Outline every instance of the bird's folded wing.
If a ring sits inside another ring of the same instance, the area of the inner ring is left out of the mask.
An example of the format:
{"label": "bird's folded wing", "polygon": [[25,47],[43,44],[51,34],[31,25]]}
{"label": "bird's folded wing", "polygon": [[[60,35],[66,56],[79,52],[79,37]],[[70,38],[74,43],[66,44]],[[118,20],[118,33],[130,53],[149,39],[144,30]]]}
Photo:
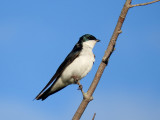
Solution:
{"label": "bird's folded wing", "polygon": [[46,88],[48,88],[48,87],[55,79],[59,77],[67,66],[72,63],[75,59],[76,58],[79,56],[80,52],[82,49],[82,45],[80,44],[76,44],[73,49],[68,55],[61,65],[59,67],[54,75],[44,88],[42,90],[36,97],[35,99],[37,99]]}

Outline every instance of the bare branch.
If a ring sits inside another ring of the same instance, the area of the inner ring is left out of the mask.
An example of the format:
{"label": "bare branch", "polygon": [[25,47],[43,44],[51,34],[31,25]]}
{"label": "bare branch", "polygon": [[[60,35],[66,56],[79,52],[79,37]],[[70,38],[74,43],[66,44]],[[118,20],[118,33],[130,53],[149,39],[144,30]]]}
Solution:
{"label": "bare branch", "polygon": [[108,46],[102,59],[102,60],[101,64],[100,64],[96,74],[93,81],[92,82],[92,83],[89,88],[87,92],[87,97],[83,98],[83,99],[76,112],[72,119],[73,120],[79,120],[87,106],[90,101],[91,101],[92,95],[94,92],[104,71],[105,68],[108,64],[109,59],[111,55],[115,49],[115,45],[118,37],[121,32],[122,32],[121,29],[122,26],[127,14],[130,7],[131,3],[132,0],[126,0],[126,3],[125,3],[120,15],[115,29],[111,38]]}
{"label": "bare branch", "polygon": [[142,6],[151,4],[157,2],[159,2],[160,0],[155,0],[155,1],[144,3],[132,5],[129,6],[131,7]]}
{"label": "bare branch", "polygon": [[95,119],[96,113],[94,113],[94,115],[92,119],[93,120]]}
{"label": "bare branch", "polygon": [[[73,120],[79,120],[81,117],[87,106],[92,99],[92,96],[98,84],[103,73],[106,66],[108,65],[109,59],[111,55],[115,49],[116,42],[118,37],[121,32],[122,34],[122,30],[121,29],[127,14],[129,9],[132,7],[146,5],[154,3],[160,1],[160,0],[154,0],[156,1],[141,4],[131,5],[132,0],[126,0],[125,4],[124,5],[120,15],[116,26],[111,38],[108,46],[102,59],[102,62],[101,62],[97,71],[91,85],[90,86],[87,92],[84,96],[82,101],[72,119]],[[94,120],[95,114],[94,116],[92,120]]]}

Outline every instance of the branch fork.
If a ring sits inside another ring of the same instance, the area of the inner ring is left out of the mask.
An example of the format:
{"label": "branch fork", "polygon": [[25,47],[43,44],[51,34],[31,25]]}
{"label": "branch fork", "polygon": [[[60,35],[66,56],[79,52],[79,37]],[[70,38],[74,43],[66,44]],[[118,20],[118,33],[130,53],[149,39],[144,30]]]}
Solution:
{"label": "branch fork", "polygon": [[73,79],[75,79],[75,83],[79,86],[78,89],[79,90],[81,90],[83,97],[84,100],[91,101],[93,100],[93,97],[88,95],[86,91],[86,94],[83,90],[83,86],[80,84],[80,80],[79,80],[75,78]]}

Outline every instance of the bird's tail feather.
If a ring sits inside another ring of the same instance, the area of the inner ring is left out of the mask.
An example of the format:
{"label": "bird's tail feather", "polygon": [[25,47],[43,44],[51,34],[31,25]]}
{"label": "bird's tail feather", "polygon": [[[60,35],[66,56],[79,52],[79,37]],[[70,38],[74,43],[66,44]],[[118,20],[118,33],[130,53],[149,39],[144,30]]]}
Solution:
{"label": "bird's tail feather", "polygon": [[44,100],[49,96],[57,92],[66,87],[66,86],[63,87],[58,89],[53,92],[53,90],[51,93],[51,87],[47,89],[44,93],[42,93],[35,98],[36,100],[40,100],[41,98],[42,102]]}
{"label": "bird's tail feather", "polygon": [[46,99],[50,94],[50,89],[48,89],[43,93],[42,93],[35,98],[36,100],[40,100],[41,98],[42,101]]}

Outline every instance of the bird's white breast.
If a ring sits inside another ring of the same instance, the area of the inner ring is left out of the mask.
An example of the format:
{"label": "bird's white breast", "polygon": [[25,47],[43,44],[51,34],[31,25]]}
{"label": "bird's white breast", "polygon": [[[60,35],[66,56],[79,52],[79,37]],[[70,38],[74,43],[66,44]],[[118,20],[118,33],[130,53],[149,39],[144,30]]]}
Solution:
{"label": "bird's white breast", "polygon": [[60,79],[61,79],[63,83],[68,84],[74,83],[74,79],[71,77],[75,76],[79,78],[80,79],[81,79],[86,76],[91,69],[95,60],[94,55],[92,51],[92,48],[91,48],[87,46],[83,46],[83,48],[79,56],[66,68],[62,74]]}

